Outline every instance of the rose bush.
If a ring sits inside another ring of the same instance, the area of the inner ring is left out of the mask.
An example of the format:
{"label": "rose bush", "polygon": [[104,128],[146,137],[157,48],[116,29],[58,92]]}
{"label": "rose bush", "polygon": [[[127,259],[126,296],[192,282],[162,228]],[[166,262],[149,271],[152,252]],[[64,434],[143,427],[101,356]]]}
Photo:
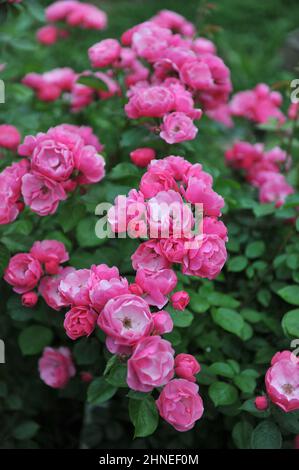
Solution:
{"label": "rose bush", "polygon": [[[53,2],[29,0],[22,2],[1,2],[4,40],[0,69],[6,86],[7,101],[0,107],[0,217],[1,325],[7,359],[0,382],[0,405],[3,410],[3,447],[131,447],[133,436],[143,448],[298,448],[299,422],[299,379],[298,346],[299,330],[298,157],[298,106],[289,99],[289,80],[293,75],[281,71],[274,62],[252,74],[243,72],[229,32],[219,32],[206,21],[209,12],[226,28],[227,17],[212,13],[209,3],[200,11],[201,23],[195,24],[176,12],[158,8],[124,20],[117,4],[104,13],[101,6],[70,0]],[[194,18],[195,7],[186,7],[187,18]],[[257,40],[255,66],[262,46]],[[109,202],[104,214],[97,204]],[[99,237],[103,222],[107,230]]]}

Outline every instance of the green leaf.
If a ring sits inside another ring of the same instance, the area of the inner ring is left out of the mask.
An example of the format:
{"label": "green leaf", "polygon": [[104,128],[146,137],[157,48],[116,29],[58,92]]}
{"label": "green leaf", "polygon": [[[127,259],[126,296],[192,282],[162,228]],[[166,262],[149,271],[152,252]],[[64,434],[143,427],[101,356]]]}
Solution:
{"label": "green leaf", "polygon": [[282,320],[282,327],[284,331],[285,334],[289,336],[293,336],[297,338],[299,338],[299,309],[295,309],[290,311],[285,314]]}
{"label": "green leaf", "polygon": [[13,431],[13,436],[18,440],[32,439],[34,436],[37,432],[40,426],[35,422],[33,421],[26,421],[16,427]]}
{"label": "green leaf", "polygon": [[262,204],[255,206],[253,210],[256,217],[263,217],[274,213],[276,208],[274,203],[269,203],[271,204]]}
{"label": "green leaf", "polygon": [[118,362],[112,365],[107,375],[106,374],[106,379],[108,383],[116,387],[122,387],[126,388],[128,387],[126,379],[127,375],[127,368],[126,364],[125,364]]}
{"label": "green leaf", "polygon": [[88,248],[98,246],[106,242],[106,238],[102,239],[98,238],[95,231],[97,221],[97,217],[87,217],[79,221],[76,231],[76,236],[79,246],[84,248]]}
{"label": "green leaf", "polygon": [[92,381],[88,388],[87,393],[87,401],[94,405],[98,405],[103,403],[109,400],[117,392],[117,388],[113,386],[106,381],[104,377],[99,377]]}
{"label": "green leaf", "polygon": [[227,264],[227,267],[228,271],[235,272],[239,272],[245,269],[248,263],[247,258],[243,256],[236,256],[231,258],[230,258]]}
{"label": "green leaf", "polygon": [[238,397],[238,393],[236,388],[232,385],[225,382],[217,381],[212,384],[209,388],[209,395],[213,402],[216,407],[219,406],[231,405],[237,401]]}
{"label": "green leaf", "polygon": [[299,432],[299,410],[288,412],[287,413],[278,407],[274,407],[272,412],[275,420],[281,429],[289,433],[298,434]]}
{"label": "green leaf", "polygon": [[224,308],[220,308],[218,309],[212,309],[212,315],[213,321],[223,329],[240,337],[242,337],[242,331],[245,325],[244,320],[240,314],[233,310]]}
{"label": "green leaf", "polygon": [[196,313],[203,313],[207,311],[209,309],[210,305],[208,301],[200,294],[193,292],[191,292],[189,305],[192,311]]}
{"label": "green leaf", "polygon": [[85,214],[85,209],[83,204],[74,202],[73,198],[70,198],[63,204],[59,211],[58,221],[62,228],[65,233],[66,233],[74,229],[78,224]]}
{"label": "green leaf", "polygon": [[248,258],[257,258],[261,256],[264,253],[265,249],[265,243],[262,241],[256,241],[248,244],[246,248],[245,253]]}
{"label": "green leaf", "polygon": [[151,435],[157,429],[158,423],[159,418],[157,408],[153,397],[149,396],[146,400],[141,400],[129,399],[129,412],[130,418],[135,428],[134,438],[139,437],[145,437]]}
{"label": "green leaf", "polygon": [[23,355],[33,355],[41,353],[45,347],[50,345],[52,341],[53,337],[53,333],[50,329],[43,326],[35,325],[27,328],[22,331],[19,336],[18,341],[21,350]]}
{"label": "green leaf", "polygon": [[253,430],[251,438],[251,449],[280,449],[282,442],[282,437],[278,427],[272,420],[266,420],[262,422]]}
{"label": "green leaf", "polygon": [[250,394],[252,395],[256,387],[256,381],[254,377],[246,373],[246,371],[243,371],[242,373],[234,377],[234,382],[237,387],[244,393]]}
{"label": "green leaf", "polygon": [[111,171],[109,175],[109,180],[114,181],[122,180],[128,178],[140,177],[140,172],[136,166],[130,163],[124,162],[117,164]]}
{"label": "green leaf", "polygon": [[253,426],[249,423],[246,421],[241,421],[237,423],[236,423],[233,429],[232,433],[232,437],[237,448],[240,449],[249,449],[250,447],[251,439],[251,435],[253,430]]}
{"label": "green leaf", "polygon": [[284,300],[290,304],[295,305],[299,305],[299,286],[293,285],[289,286],[287,286],[283,288],[278,291],[278,295]]}
{"label": "green leaf", "polygon": [[256,399],[252,398],[247,400],[240,406],[240,410],[245,411],[257,417],[261,418],[265,418],[270,416],[270,408],[266,409],[268,410],[262,411],[258,410],[255,405],[255,400]]}

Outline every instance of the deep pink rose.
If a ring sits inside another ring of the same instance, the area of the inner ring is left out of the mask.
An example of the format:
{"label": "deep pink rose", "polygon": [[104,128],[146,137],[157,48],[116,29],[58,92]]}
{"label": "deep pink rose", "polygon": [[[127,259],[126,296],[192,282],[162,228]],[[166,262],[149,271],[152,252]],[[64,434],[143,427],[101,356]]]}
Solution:
{"label": "deep pink rose", "polygon": [[200,364],[198,362],[195,358],[195,357],[189,354],[181,353],[182,354],[178,354],[175,358],[175,372],[178,377],[194,382],[196,381],[195,375],[201,370]]}
{"label": "deep pink rose", "polygon": [[91,308],[83,306],[77,306],[79,307],[74,307],[66,313],[64,322],[64,326],[67,336],[72,339],[75,340],[83,336],[89,336],[93,331],[96,325],[98,314]]}
{"label": "deep pink rose", "polygon": [[184,274],[196,276],[209,279],[214,279],[219,274],[225,263],[227,258],[225,243],[218,235],[204,235],[203,238],[199,237],[198,243],[195,238],[193,241],[194,247],[188,249],[183,261],[183,272]]}
{"label": "deep pink rose", "polygon": [[119,296],[123,294],[129,294],[128,281],[124,278],[119,276],[118,270],[116,267],[110,268],[107,265],[103,264],[96,266],[92,266],[90,271],[89,286],[89,296],[92,306],[99,312],[101,312],[107,302],[111,299]]}
{"label": "deep pink rose", "polygon": [[124,294],[126,295],[121,295],[108,301],[98,319],[98,326],[105,332],[108,337],[112,338],[115,344],[123,346],[133,346],[141,339],[149,335],[151,332],[153,325],[152,316],[148,304],[140,297],[130,294]]}
{"label": "deep pink rose", "polygon": [[87,306],[90,304],[89,291],[89,287],[90,269],[80,269],[71,272],[64,277],[61,281],[59,285],[58,289],[64,300],[70,305],[83,306]]}
{"label": "deep pink rose", "polygon": [[21,138],[20,134],[17,128],[14,126],[7,124],[4,124],[0,125],[0,147],[6,148],[12,150],[16,150],[20,142]]}
{"label": "deep pink rose", "polygon": [[201,418],[204,410],[202,399],[198,394],[198,386],[190,381],[182,379],[173,379],[164,387],[156,403],[161,417],[173,426],[177,431],[184,432],[194,428],[195,422]]}
{"label": "deep pink rose", "polygon": [[165,257],[160,255],[158,242],[154,240],[149,240],[140,244],[137,249],[131,257],[132,263],[134,270],[142,269],[149,273],[157,272],[162,269],[170,267],[170,263]]}
{"label": "deep pink rose", "polygon": [[50,387],[59,389],[65,387],[69,381],[71,377],[75,376],[76,370],[72,358],[71,353],[69,349],[65,347],[61,347],[56,349],[50,347],[46,347],[43,352],[42,356],[39,360],[39,371],[41,380],[45,382]]}
{"label": "deep pink rose", "polygon": [[31,308],[35,306],[38,301],[38,296],[35,291],[29,291],[31,292],[27,292],[22,295],[22,305],[26,307]]}
{"label": "deep pink rose", "polygon": [[96,183],[100,181],[104,178],[105,174],[105,160],[101,155],[97,153],[96,149],[93,146],[89,145],[83,148],[79,155],[75,156],[75,167],[80,171],[77,181],[81,184],[91,184]]}
{"label": "deep pink rose", "polygon": [[175,105],[175,97],[171,90],[163,86],[150,86],[142,88],[140,87],[136,88],[130,97],[128,104],[125,105],[125,110],[128,117],[132,119],[136,119],[142,117],[162,117],[174,109]]}
{"label": "deep pink rose", "polygon": [[88,49],[88,54],[92,67],[106,67],[112,64],[119,59],[120,54],[121,50],[121,47],[118,41],[114,39],[105,39],[93,45],[93,46]]}
{"label": "deep pink rose", "polygon": [[168,299],[167,295],[174,289],[177,283],[177,277],[175,273],[172,269],[163,269],[156,272],[149,273],[143,269],[139,269],[136,274],[136,283],[140,285],[142,289],[146,294],[145,298],[148,303],[159,308],[163,308],[166,303],[167,303]]}
{"label": "deep pink rose", "polygon": [[173,190],[178,191],[178,186],[175,180],[171,174],[165,170],[161,169],[158,166],[154,165],[149,167],[149,170],[142,176],[139,187],[141,192],[145,198],[150,198],[156,196],[160,191],[164,191]]}
{"label": "deep pink rose", "polygon": [[131,152],[130,155],[131,160],[136,166],[141,167],[147,167],[148,164],[155,158],[156,154],[155,150],[151,148],[145,147],[143,148],[138,148]]}
{"label": "deep pink rose", "polygon": [[189,294],[185,291],[177,291],[179,292],[175,292],[171,297],[171,302],[173,307],[177,310],[184,311],[187,306],[190,300]]}
{"label": "deep pink rose", "polygon": [[262,411],[266,410],[269,406],[268,400],[266,396],[259,396],[255,398],[255,406],[257,410]]}
{"label": "deep pink rose", "polygon": [[28,253],[20,253],[15,255],[11,258],[7,267],[5,271],[4,277],[5,281],[12,285],[14,291],[20,294],[31,291],[38,283],[42,275],[42,268],[40,263],[35,257]]}
{"label": "deep pink rose", "polygon": [[67,267],[65,268],[60,268],[57,275],[45,276],[41,279],[38,290],[40,294],[48,305],[53,309],[59,311],[63,307],[69,306],[69,301],[66,301],[62,296],[58,288],[59,288],[60,283],[70,272],[75,272],[75,268],[71,267]]}
{"label": "deep pink rose", "polygon": [[167,311],[163,310],[153,314],[154,330],[154,334],[162,335],[166,333],[170,333],[173,329],[173,321],[170,315]]}
{"label": "deep pink rose", "polygon": [[50,45],[54,44],[58,40],[59,32],[58,28],[56,26],[52,25],[45,25],[37,30],[36,37],[37,41],[42,44],[47,46]]}
{"label": "deep pink rose", "polygon": [[128,361],[127,383],[130,388],[137,391],[148,392],[152,390],[153,388],[163,386],[171,380],[174,374],[174,351],[172,348],[170,343],[159,336],[153,336],[141,339],[135,347],[132,355]]}
{"label": "deep pink rose", "polygon": [[42,263],[46,263],[52,261],[56,261],[58,264],[63,263],[69,260],[69,256],[63,243],[59,241],[55,240],[45,240],[39,241],[34,242],[30,251],[31,254]]}

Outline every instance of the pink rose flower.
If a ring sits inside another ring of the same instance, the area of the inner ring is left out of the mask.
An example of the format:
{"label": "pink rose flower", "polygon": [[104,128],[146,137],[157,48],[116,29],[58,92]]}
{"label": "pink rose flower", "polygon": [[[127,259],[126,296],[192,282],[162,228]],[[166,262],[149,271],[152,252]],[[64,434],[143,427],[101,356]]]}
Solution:
{"label": "pink rose flower", "polygon": [[159,336],[153,336],[141,339],[135,347],[132,355],[128,361],[127,383],[130,388],[137,391],[148,392],[152,390],[156,387],[162,386],[169,382],[173,377],[174,373],[174,351],[171,346],[171,343],[163,339]]}
{"label": "pink rose flower", "polygon": [[31,291],[38,283],[42,275],[42,268],[40,263],[35,257],[28,253],[20,253],[13,256],[10,260],[5,272],[4,276],[4,280],[8,283],[13,286],[14,291],[20,294]]}
{"label": "pink rose flower", "polygon": [[149,273],[160,271],[162,269],[170,267],[170,262],[163,256],[159,252],[159,247],[158,243],[154,240],[149,240],[140,244],[135,252],[131,257],[133,269],[137,271],[137,270],[142,269]]}
{"label": "pink rose flower", "polygon": [[69,305],[82,306],[87,306],[90,304],[89,291],[89,287],[90,269],[78,269],[80,270],[75,270],[67,274],[61,281],[58,287],[58,289],[63,298]]}
{"label": "pink rose flower", "polygon": [[129,191],[128,196],[117,196],[114,202],[114,206],[109,209],[108,214],[108,221],[111,228],[115,233],[123,233],[127,231],[133,238],[145,236],[147,233],[147,219],[146,206],[143,194],[139,191],[133,189]]}
{"label": "pink rose flower", "polygon": [[150,62],[153,62],[159,58],[167,48],[171,34],[171,32],[169,29],[160,27],[152,22],[148,21],[138,26],[132,36],[132,49],[136,52],[138,56],[144,58]]}
{"label": "pink rose flower", "polygon": [[268,370],[265,378],[266,390],[271,401],[286,412],[288,412],[299,409],[299,359],[289,351],[286,351],[275,356],[272,361],[272,365]]}
{"label": "pink rose flower", "polygon": [[3,124],[1,125],[0,126],[0,147],[2,147],[11,150],[16,150],[20,142],[21,138],[20,134],[16,127],[8,124]]}
{"label": "pink rose flower", "polygon": [[225,242],[228,241],[227,230],[225,224],[221,221],[214,217],[204,217],[203,219],[202,230],[203,234],[207,235],[211,235],[213,234],[218,236],[224,240]]}
{"label": "pink rose flower", "polygon": [[114,39],[105,39],[93,45],[93,46],[88,49],[88,54],[92,67],[106,67],[112,64],[120,58],[121,47],[118,41]]}
{"label": "pink rose flower", "polygon": [[154,326],[153,333],[155,334],[162,335],[166,333],[170,333],[173,329],[173,321],[170,315],[167,311],[163,310],[162,310],[153,314],[153,318]]}
{"label": "pink rose flower", "polygon": [[95,148],[89,144],[83,148],[79,155],[75,157],[75,166],[80,172],[77,180],[79,184],[92,184],[96,183],[100,181],[104,178],[105,174],[105,160],[101,155],[97,153]]}
{"label": "pink rose flower", "polygon": [[20,200],[21,198],[21,190],[22,178],[28,170],[29,166],[27,159],[23,159],[7,167],[0,173],[0,224],[6,224],[15,220],[23,208]]}
{"label": "pink rose flower", "polygon": [[59,34],[59,31],[57,27],[53,25],[45,25],[37,30],[36,37],[37,41],[42,44],[48,46],[53,44],[57,42]]}
{"label": "pink rose flower", "polygon": [[288,184],[283,174],[275,173],[271,173],[266,181],[261,185],[259,194],[259,198],[261,203],[266,203],[275,202],[276,207],[279,207],[283,205],[285,201],[287,196],[294,193],[294,188]]}
{"label": "pink rose flower", "polygon": [[38,301],[38,295],[33,291],[29,291],[31,292],[27,292],[22,295],[22,305],[26,307],[31,308],[35,306]]}
{"label": "pink rose flower", "polygon": [[221,210],[224,205],[224,199],[210,187],[210,184],[206,182],[204,178],[190,177],[188,181],[187,187],[183,194],[188,202],[202,204],[203,206],[204,215],[210,216],[217,217],[221,215]]}
{"label": "pink rose flower", "polygon": [[204,235],[202,238],[200,237],[197,242],[195,238],[193,242],[195,246],[189,249],[183,260],[183,266],[182,270],[184,274],[196,276],[209,279],[214,279],[221,271],[227,259],[227,254],[224,240],[217,235]]}
{"label": "pink rose flower", "polygon": [[195,34],[195,30],[194,25],[181,15],[175,12],[170,10],[165,9],[158,12],[158,13],[150,20],[161,27],[170,29],[185,36],[189,36],[191,37]]}
{"label": "pink rose flower", "polygon": [[71,272],[75,272],[75,268],[69,267],[64,268],[60,268],[58,274],[53,276],[45,276],[41,279],[38,290],[40,294],[48,305],[54,310],[59,311],[60,309],[69,305],[69,302],[64,299],[61,294],[59,290],[59,286],[61,281]]}
{"label": "pink rose flower", "polygon": [[266,396],[259,396],[255,398],[255,406],[257,410],[262,411],[266,410],[269,406],[268,400]]}
{"label": "pink rose flower", "polygon": [[153,324],[152,316],[148,304],[140,297],[130,294],[125,294],[109,300],[106,304],[98,319],[98,326],[113,340],[115,344],[122,346],[132,346],[142,339],[150,334],[152,330]]}
{"label": "pink rose flower", "polygon": [[89,296],[92,306],[99,312],[101,312],[107,302],[111,299],[119,296],[123,294],[128,294],[129,292],[128,282],[127,279],[120,277],[118,269],[116,267],[110,268],[107,265],[103,264],[96,266],[92,266],[90,271],[89,286]]}
{"label": "pink rose flower", "polygon": [[188,354],[180,353],[182,354],[178,354],[175,358],[175,374],[179,377],[185,379],[189,381],[194,382],[196,381],[195,375],[200,372],[201,368],[200,365],[193,355]]}
{"label": "pink rose flower", "polygon": [[130,156],[131,160],[136,166],[141,167],[147,167],[148,164],[155,158],[156,154],[155,150],[151,148],[145,147],[144,148],[140,148],[136,149],[130,153]]}
{"label": "pink rose flower", "polygon": [[193,60],[187,60],[180,70],[180,77],[183,83],[189,86],[195,90],[200,90],[200,91],[209,89],[213,84],[213,80],[211,72],[209,66],[204,61],[199,59]]}
{"label": "pink rose flower", "polygon": [[34,149],[31,159],[31,170],[51,179],[59,182],[67,180],[74,170],[74,157],[70,148],[62,142],[49,139],[38,142]]}
{"label": "pink rose flower", "polygon": [[184,432],[193,428],[196,421],[202,417],[204,409],[202,400],[198,393],[198,386],[195,384],[183,379],[174,379],[167,384],[163,389],[156,403],[160,416],[173,426],[177,431]]}
{"label": "pink rose flower", "polygon": [[60,389],[65,387],[69,383],[70,378],[74,376],[76,372],[74,364],[72,358],[71,353],[69,349],[65,347],[61,347],[56,349],[50,347],[46,347],[43,352],[43,354],[38,363],[40,376],[41,380],[46,383],[49,387]]}
{"label": "pink rose flower", "polygon": [[77,306],[79,307],[74,307],[66,313],[64,322],[64,326],[67,336],[72,339],[75,340],[83,336],[90,336],[94,329],[96,325],[98,315],[92,308],[81,306]]}
{"label": "pink rose flower", "polygon": [[59,202],[67,197],[62,185],[59,183],[44,177],[27,173],[22,179],[22,194],[26,205],[30,207],[32,211],[37,213],[38,215],[43,216],[53,214],[56,212]]}
{"label": "pink rose flower", "polygon": [[192,119],[182,112],[174,112],[164,116],[163,121],[161,128],[160,137],[164,140],[169,144],[172,144],[190,140],[192,140],[195,138],[198,131],[197,127],[193,123]]}
{"label": "pink rose flower", "polygon": [[264,148],[263,144],[255,144],[253,145],[247,142],[242,141],[238,141],[234,143],[232,148],[228,149],[225,153],[225,157],[227,162],[234,167],[240,169],[250,169],[255,163],[260,162],[263,158],[263,152]]}
{"label": "pink rose flower", "polygon": [[145,294],[145,299],[149,305],[155,306],[159,308],[163,308],[168,300],[167,295],[176,287],[177,281],[177,277],[175,273],[172,269],[163,269],[156,272],[149,273],[143,269],[139,269],[136,274],[136,283],[141,286],[142,289]]}
{"label": "pink rose flower", "polygon": [[177,310],[184,311],[187,306],[189,303],[190,299],[189,294],[185,291],[178,291],[173,294],[170,299],[173,307]]}

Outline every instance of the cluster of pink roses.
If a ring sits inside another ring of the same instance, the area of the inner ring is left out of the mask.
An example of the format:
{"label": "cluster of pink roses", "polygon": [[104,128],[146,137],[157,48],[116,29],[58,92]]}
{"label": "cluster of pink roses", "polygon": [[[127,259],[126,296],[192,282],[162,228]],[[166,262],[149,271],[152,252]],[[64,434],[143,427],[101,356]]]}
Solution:
{"label": "cluster of pink roses", "polygon": [[276,207],[280,207],[284,202],[287,196],[294,192],[293,187],[289,185],[285,177],[280,171],[280,164],[290,165],[290,157],[279,147],[275,147],[265,152],[264,145],[259,143],[253,145],[247,142],[239,141],[234,144],[232,148],[227,150],[225,154],[226,161],[235,168],[244,170],[246,178],[250,183],[259,189],[259,196],[260,202],[265,203],[275,202]]}
{"label": "cluster of pink roses", "polygon": [[70,268],[62,268],[60,265],[68,260],[69,256],[63,243],[54,240],[35,241],[29,253],[18,253],[11,258],[4,274],[5,281],[10,284],[15,292],[22,295],[22,304],[27,307],[32,307],[37,303],[38,299],[37,291],[33,290],[37,288],[42,296],[43,294],[43,286],[46,278],[55,278]]}
{"label": "cluster of pink roses", "polygon": [[282,103],[282,96],[279,92],[270,90],[269,86],[263,83],[259,83],[254,89],[240,92],[234,95],[230,103],[230,111],[232,115],[244,117],[257,123],[266,123],[270,118],[275,119],[282,125],[285,121],[285,116],[279,108]]}
{"label": "cluster of pink roses", "polygon": [[[204,38],[191,39],[195,32],[193,25],[180,15],[171,11],[163,10],[150,20],[135,26],[123,34],[121,39],[122,45],[115,39],[106,39],[92,46],[88,52],[92,67],[110,67],[115,70],[123,69],[125,73],[125,82],[128,88],[128,93],[129,100],[125,108],[127,116],[132,119],[145,118],[153,118],[159,120],[158,128],[162,139],[171,144],[194,139],[198,130],[192,121],[201,117],[202,111],[194,106],[198,102],[206,112],[211,111],[211,117],[217,119],[217,111],[219,108],[219,119],[223,121],[224,108],[227,104],[228,98],[232,88],[229,70],[217,55],[214,43]],[[150,128],[157,132],[157,126],[155,122]]]}
{"label": "cluster of pink roses", "polygon": [[[136,283],[147,296],[147,302],[160,308],[166,303],[168,294],[175,286],[177,281],[175,273],[171,268],[174,263],[180,264],[184,274],[213,279],[219,274],[227,258],[225,242],[227,241],[227,230],[224,224],[218,218],[224,205],[223,198],[212,189],[213,178],[207,173],[203,171],[200,164],[193,165],[182,157],[176,156],[170,156],[160,160],[152,160],[141,179],[138,190],[132,189],[127,196],[118,196],[115,200],[115,205],[108,211],[108,220],[113,232],[120,233],[126,232],[133,237],[149,237],[148,241],[141,243],[132,257],[133,267],[136,271]],[[200,208],[200,220],[198,224],[192,210],[198,204]]]}
{"label": "cluster of pink roses", "polygon": [[[67,199],[67,193],[74,191],[78,185],[97,183],[105,176],[105,163],[103,157],[97,153],[103,149],[98,139],[93,133],[90,127],[63,124],[49,129],[46,133],[40,133],[35,136],[26,136],[24,142],[18,146],[18,153],[25,158],[5,168],[0,174],[0,224],[7,224],[15,220],[24,207],[24,203],[34,212],[41,216],[53,214],[56,210],[60,201]],[[20,139],[18,131],[12,126],[3,125],[0,130],[0,144],[15,149]]]}
{"label": "cluster of pink roses", "polygon": [[[72,112],[77,112],[91,103],[96,98],[104,100],[116,95],[120,94],[120,89],[118,83],[110,77],[107,73],[97,72],[93,74],[87,71],[79,74],[70,68],[65,67],[51,70],[42,74],[34,73],[29,73],[22,78],[22,83],[28,87],[34,90],[39,100],[47,102],[51,102],[63,97],[70,105]],[[93,76],[97,79],[100,79],[105,85],[106,89],[102,89],[96,90],[86,85],[82,84],[77,81],[83,76]]]}

